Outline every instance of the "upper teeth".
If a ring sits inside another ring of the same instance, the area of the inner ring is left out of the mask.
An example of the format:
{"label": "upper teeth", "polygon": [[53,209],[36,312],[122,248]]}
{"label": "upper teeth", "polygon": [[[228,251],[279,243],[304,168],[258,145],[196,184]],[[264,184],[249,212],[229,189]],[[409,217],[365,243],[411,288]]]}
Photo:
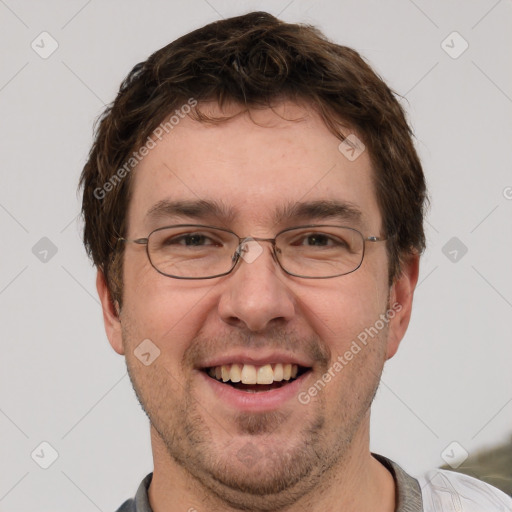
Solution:
{"label": "upper teeth", "polygon": [[210,376],[224,382],[230,381],[234,383],[240,382],[244,384],[270,384],[284,380],[289,380],[296,377],[298,372],[298,365],[294,364],[283,364],[279,363],[275,364],[266,364],[262,366],[257,366],[250,364],[238,364],[234,364],[218,366],[210,368],[208,372]]}

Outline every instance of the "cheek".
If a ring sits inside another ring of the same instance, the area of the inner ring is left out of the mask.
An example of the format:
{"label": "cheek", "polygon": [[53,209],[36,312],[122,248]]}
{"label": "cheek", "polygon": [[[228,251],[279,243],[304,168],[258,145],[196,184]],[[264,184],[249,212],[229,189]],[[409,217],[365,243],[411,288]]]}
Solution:
{"label": "cheek", "polygon": [[125,266],[124,295],[122,321],[126,334],[126,341],[132,345],[140,343],[143,339],[149,339],[158,347],[165,359],[170,355],[175,362],[181,360],[180,354],[185,350],[187,341],[194,337],[200,323],[197,317],[203,295],[195,286],[162,276],[156,272],[150,264],[142,264]]}
{"label": "cheek", "polygon": [[312,287],[301,295],[299,303],[303,303],[303,313],[315,330],[321,339],[325,341],[332,353],[345,351],[347,346],[363,332],[375,324],[381,314],[386,311],[387,299],[387,291],[384,280],[372,278],[370,274],[366,274],[366,279],[360,279],[365,274],[361,272],[358,277],[356,272],[332,281],[320,289]]}

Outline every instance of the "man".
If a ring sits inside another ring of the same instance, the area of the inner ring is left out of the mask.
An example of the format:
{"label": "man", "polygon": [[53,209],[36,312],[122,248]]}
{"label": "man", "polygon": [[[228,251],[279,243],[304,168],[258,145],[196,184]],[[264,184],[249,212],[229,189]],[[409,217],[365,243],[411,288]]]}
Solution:
{"label": "man", "polygon": [[284,23],[265,13],[253,13],[208,25],[171,43],[131,70],[112,106],[103,114],[82,178],[85,245],[98,269],[97,280],[107,335],[114,350],[124,356],[137,397],[150,420],[154,471],[143,480],[135,499],[126,501],[119,511],[331,511],[510,510],[510,500],[501,492],[470,478],[445,471],[433,471],[418,481],[387,458],[369,452],[370,409],[385,361],[395,354],[407,328],[425,239],[422,225],[426,195],[424,177],[402,109],[391,92],[354,50],[329,42],[313,27]]}

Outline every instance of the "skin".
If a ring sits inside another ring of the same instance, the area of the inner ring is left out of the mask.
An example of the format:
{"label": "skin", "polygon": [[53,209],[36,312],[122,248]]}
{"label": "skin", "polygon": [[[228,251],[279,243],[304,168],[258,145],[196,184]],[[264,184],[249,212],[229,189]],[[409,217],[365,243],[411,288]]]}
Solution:
{"label": "skin", "polygon": [[[358,271],[337,278],[308,280],[286,275],[273,260],[269,244],[262,243],[263,252],[251,263],[242,262],[230,275],[209,280],[189,281],[171,279],[156,272],[149,262],[143,245],[128,244],[125,251],[123,305],[119,313],[113,308],[103,274],[99,270],[96,284],[102,303],[107,336],[115,351],[124,355],[137,396],[150,419],[154,472],[148,495],[154,512],[190,510],[227,511],[238,510],[271,511],[391,511],[395,509],[395,486],[391,475],[369,452],[370,408],[385,361],[394,355],[408,326],[420,259],[413,253],[390,289],[387,282],[388,260],[384,243],[368,244],[364,260]],[[325,199],[340,199],[356,205],[363,213],[360,229],[365,236],[381,234],[382,221],[372,182],[372,168],[367,150],[352,163],[338,151],[339,142],[310,108],[287,102],[270,109],[253,111],[217,125],[204,124],[185,118],[145,157],[134,173],[133,192],[128,211],[128,238],[146,237],[156,227],[187,222],[224,226],[241,236],[272,237],[282,229],[301,223],[291,218],[276,225],[271,214],[285,202]],[[258,413],[237,411],[218,398],[196,368],[204,360],[236,347],[251,350],[281,349],[312,360],[312,371],[299,390],[306,391],[350,346],[360,332],[371,325],[396,301],[402,309],[306,406],[292,398],[277,410]],[[162,199],[199,199],[217,199],[237,212],[232,219],[180,217],[159,220],[150,225],[143,219],[149,208]],[[134,355],[135,348],[148,337],[160,349],[160,357],[146,367]],[[201,108],[214,114],[239,112],[239,106],[208,104]],[[239,456],[249,450],[252,454],[251,464]],[[311,218],[311,224],[326,220]]]}

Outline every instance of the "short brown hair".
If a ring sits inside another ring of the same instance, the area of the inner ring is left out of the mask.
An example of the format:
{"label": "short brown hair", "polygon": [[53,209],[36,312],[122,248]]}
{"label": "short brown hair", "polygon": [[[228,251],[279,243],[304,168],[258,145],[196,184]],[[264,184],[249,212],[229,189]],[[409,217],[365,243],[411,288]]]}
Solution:
{"label": "short brown hair", "polygon": [[318,29],[307,25],[286,23],[265,12],[254,12],[245,15],[211,23],[180,38],[154,53],[146,61],[136,65],[122,83],[116,99],[100,117],[93,145],[80,179],[83,192],[84,244],[95,265],[104,272],[113,300],[122,303],[122,248],[116,248],[116,239],[125,235],[126,217],[130,196],[131,173],[126,172],[126,162],[171,112],[193,98],[199,103],[191,114],[200,121],[221,121],[206,118],[198,109],[203,101],[235,102],[246,108],[265,108],[282,99],[308,102],[320,114],[326,125],[341,141],[345,137],[340,128],[344,122],[362,137],[371,157],[376,194],[386,235],[395,235],[388,243],[390,285],[400,273],[403,260],[412,252],[423,252],[425,245],[423,220],[427,198],[423,171],[412,141],[412,134],[402,108],[392,92],[355,50],[328,41]]}

